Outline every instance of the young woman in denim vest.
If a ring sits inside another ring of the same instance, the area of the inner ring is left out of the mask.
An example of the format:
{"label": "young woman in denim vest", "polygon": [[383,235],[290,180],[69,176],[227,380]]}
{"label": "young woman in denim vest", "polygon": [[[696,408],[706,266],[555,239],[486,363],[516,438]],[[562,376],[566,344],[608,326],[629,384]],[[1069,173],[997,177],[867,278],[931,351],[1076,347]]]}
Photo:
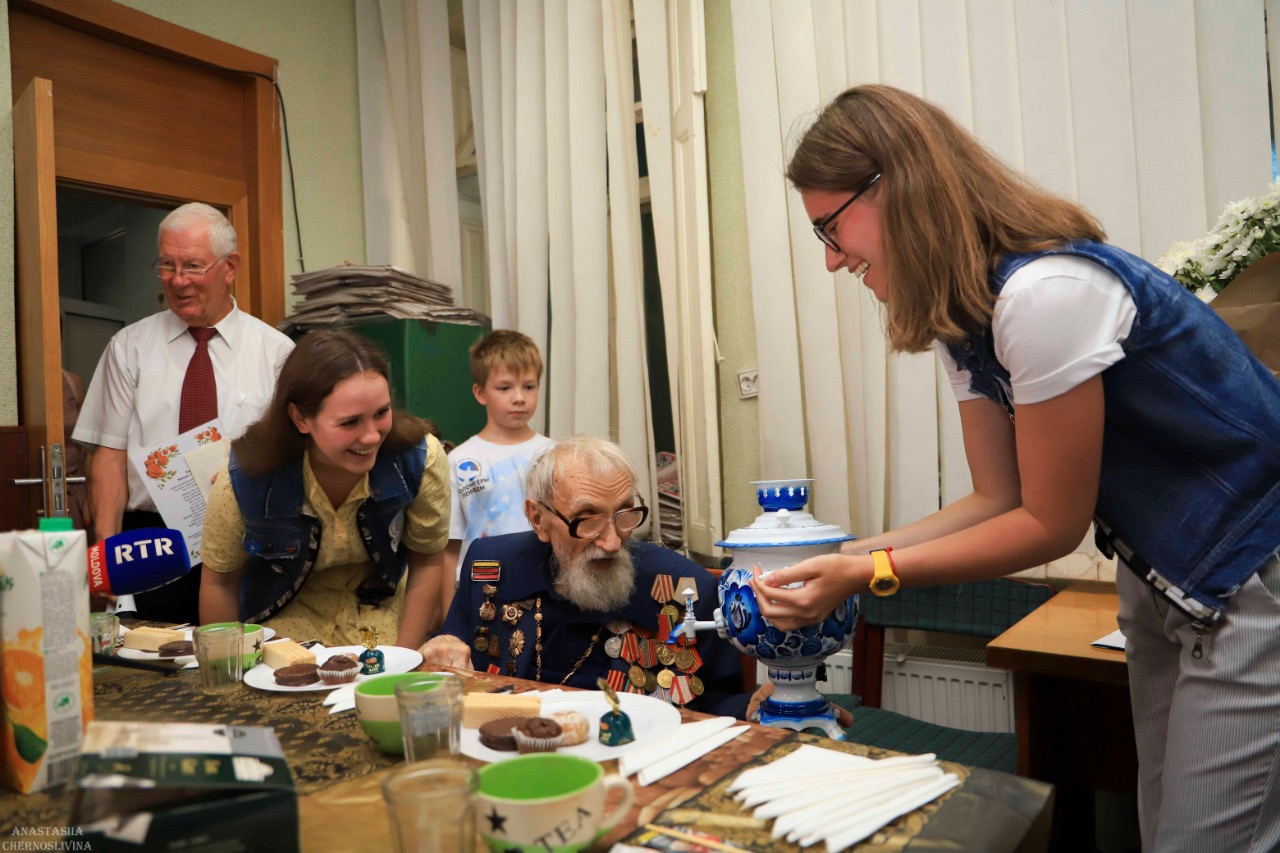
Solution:
{"label": "young woman in denim vest", "polygon": [[306,334],[282,366],[272,402],[263,417],[233,443],[229,462],[210,492],[202,544],[204,564],[200,604],[201,622],[239,620],[265,624],[297,640],[320,639],[330,646],[361,643],[360,627],[374,627],[381,642],[416,649],[443,618],[438,606],[438,588],[448,530],[449,501],[445,452],[423,421],[392,408],[387,361],[369,341],[346,331],[317,331]]}
{"label": "young woman in denim vest", "polygon": [[1105,243],[1101,225],[1081,207],[1041,190],[1004,165],[937,107],[892,87],[865,85],[837,96],[804,135],[786,169],[825,248],[827,269],[851,271],[884,304],[887,335],[895,351],[936,350],[955,388],[974,489],[972,494],[911,525],[851,544],[841,554],[815,558],[755,581],[764,614],[782,629],[816,622],[850,593],[892,594],[898,586],[955,583],[1002,576],[1070,554],[1096,519],[1102,546],[1119,554],[1120,623],[1125,634],[1140,768],[1139,797],[1144,848],[1152,850],[1274,850],[1280,840],[1280,562],[1280,385],[1210,309],[1149,263]]}

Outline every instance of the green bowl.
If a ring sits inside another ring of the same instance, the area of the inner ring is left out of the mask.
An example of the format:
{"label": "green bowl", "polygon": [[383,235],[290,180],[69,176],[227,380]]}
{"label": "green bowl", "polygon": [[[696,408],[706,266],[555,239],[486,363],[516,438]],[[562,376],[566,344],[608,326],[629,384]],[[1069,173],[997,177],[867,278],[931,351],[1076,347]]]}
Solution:
{"label": "green bowl", "polygon": [[404,751],[401,725],[399,721],[374,721],[359,719],[360,726],[363,730],[375,743],[381,752],[394,755],[403,755]]}
{"label": "green bowl", "polygon": [[355,690],[356,715],[360,726],[378,746],[381,751],[391,754],[403,755],[403,745],[398,706],[394,693],[397,684],[407,679],[421,678],[426,673],[414,671],[405,673],[379,675],[358,683]]}

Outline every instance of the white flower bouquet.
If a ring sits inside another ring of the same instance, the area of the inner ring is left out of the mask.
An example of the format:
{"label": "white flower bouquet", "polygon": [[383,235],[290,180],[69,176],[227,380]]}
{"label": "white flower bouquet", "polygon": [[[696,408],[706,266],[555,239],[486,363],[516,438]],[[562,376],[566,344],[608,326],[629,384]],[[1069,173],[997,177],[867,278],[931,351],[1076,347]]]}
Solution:
{"label": "white flower bouquet", "polygon": [[1280,181],[1276,181],[1264,195],[1231,203],[1226,207],[1214,228],[1199,240],[1175,243],[1156,264],[1207,303],[1247,267],[1267,254],[1280,250]]}

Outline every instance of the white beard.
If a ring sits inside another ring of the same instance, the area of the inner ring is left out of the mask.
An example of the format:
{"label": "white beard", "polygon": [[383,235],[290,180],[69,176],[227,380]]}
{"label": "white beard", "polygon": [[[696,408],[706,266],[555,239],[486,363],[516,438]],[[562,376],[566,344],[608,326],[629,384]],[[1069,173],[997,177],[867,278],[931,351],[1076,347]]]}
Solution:
{"label": "white beard", "polygon": [[[554,583],[554,589],[581,610],[609,613],[620,609],[629,602],[635,588],[634,565],[628,549],[624,547],[612,555],[592,544],[572,559],[566,560],[556,553],[556,561],[559,567]],[[602,562],[593,564],[592,560],[609,560],[607,564]]]}

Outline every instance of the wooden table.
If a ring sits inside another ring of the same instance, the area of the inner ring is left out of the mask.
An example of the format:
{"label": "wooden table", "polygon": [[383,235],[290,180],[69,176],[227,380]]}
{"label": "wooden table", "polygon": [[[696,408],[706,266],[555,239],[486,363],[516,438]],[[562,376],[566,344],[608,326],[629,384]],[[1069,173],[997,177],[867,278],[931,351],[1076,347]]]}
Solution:
{"label": "wooden table", "polygon": [[[95,685],[98,719],[175,720],[274,726],[297,785],[302,847],[306,851],[390,850],[390,829],[381,795],[381,783],[401,762],[398,756],[383,756],[359,728],[353,712],[330,716],[318,693],[262,693],[248,688],[216,698],[200,694],[197,673],[190,671],[164,676],[148,673],[120,675],[116,671]],[[855,850],[907,853],[940,849],[1043,850],[1052,789],[1042,783],[997,772],[954,765],[964,783],[941,800],[903,818]],[[736,772],[769,752],[824,738],[753,724],[743,736],[650,786],[637,788],[634,809],[597,849],[603,849],[647,823],[676,819],[697,823],[699,813],[741,822],[751,817],[719,801],[707,805]],[[17,828],[66,826],[70,815],[70,789],[64,788],[23,797],[0,789],[0,838]],[[502,677],[474,674],[467,678],[467,691],[487,691],[511,683],[521,690],[547,686]],[[751,850],[795,853],[794,844],[750,844]],[[887,751],[853,745],[846,749],[880,758]],[[682,710],[684,720],[704,719],[705,715]],[[978,849],[964,843],[978,838]]]}
{"label": "wooden table", "polygon": [[1019,751],[1019,774],[1057,785],[1054,839],[1074,836],[1092,849],[1093,810],[1093,790],[1132,794],[1136,791],[1137,762],[1128,689],[1128,673],[1123,652],[1096,648],[1089,644],[1115,630],[1118,599],[1113,586],[1081,581],[1060,592],[987,645],[987,665],[1014,672],[1016,722]]}

